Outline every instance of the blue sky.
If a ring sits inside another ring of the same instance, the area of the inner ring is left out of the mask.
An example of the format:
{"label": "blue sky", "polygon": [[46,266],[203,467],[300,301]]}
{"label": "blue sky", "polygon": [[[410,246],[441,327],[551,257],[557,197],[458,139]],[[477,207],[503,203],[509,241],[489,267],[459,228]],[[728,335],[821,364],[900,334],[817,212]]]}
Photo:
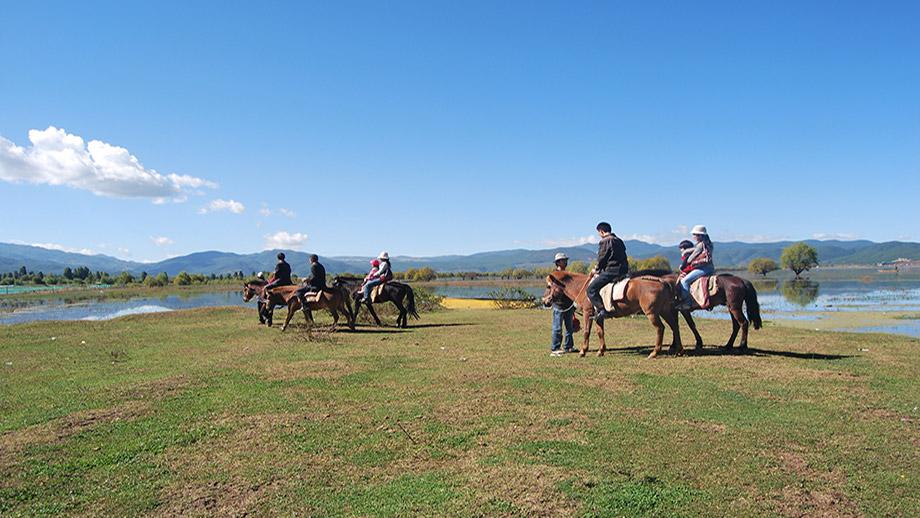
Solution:
{"label": "blue sky", "polygon": [[919,240],[920,150],[920,6],[915,2],[680,2],[390,2],[163,2],[18,2],[5,4],[0,39],[0,190],[5,212],[0,241],[43,244],[149,261],[209,248],[248,253],[280,243],[328,255],[370,255],[384,249],[398,255],[435,255],[517,247],[542,248],[586,241],[598,220],[609,220],[618,234],[663,243],[676,243],[693,224],[706,223],[714,239],[755,241],[825,237]]}

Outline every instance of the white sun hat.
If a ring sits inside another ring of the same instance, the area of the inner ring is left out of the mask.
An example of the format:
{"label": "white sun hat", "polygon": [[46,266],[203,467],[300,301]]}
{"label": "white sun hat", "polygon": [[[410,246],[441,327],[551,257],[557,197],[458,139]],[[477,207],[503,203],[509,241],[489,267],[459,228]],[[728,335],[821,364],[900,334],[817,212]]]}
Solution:
{"label": "white sun hat", "polygon": [[567,260],[569,259],[567,255],[562,252],[558,252],[560,253],[556,253],[554,258],[554,262],[557,262],[561,260]]}
{"label": "white sun hat", "polygon": [[691,234],[696,235],[708,235],[707,228],[703,225],[697,225],[692,228]]}
{"label": "white sun hat", "polygon": [[388,252],[384,251],[378,255],[378,259],[383,260],[388,260],[389,258]]}

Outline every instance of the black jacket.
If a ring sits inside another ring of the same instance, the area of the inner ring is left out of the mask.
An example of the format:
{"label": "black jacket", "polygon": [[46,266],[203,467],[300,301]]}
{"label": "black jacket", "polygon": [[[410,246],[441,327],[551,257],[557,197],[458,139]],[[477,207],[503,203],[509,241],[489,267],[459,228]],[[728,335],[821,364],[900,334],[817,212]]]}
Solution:
{"label": "black jacket", "polygon": [[291,268],[289,264],[284,260],[280,260],[277,264],[274,273],[274,278],[276,285],[288,285],[293,284],[291,277]]}
{"label": "black jacket", "polygon": [[305,279],[305,284],[310,286],[319,290],[326,288],[326,272],[324,266],[318,262],[311,264],[311,271],[310,276]]}
{"label": "black jacket", "polygon": [[622,240],[615,235],[612,234],[600,240],[598,248],[597,272],[611,272],[620,275],[625,275],[628,271],[628,262],[625,245]]}

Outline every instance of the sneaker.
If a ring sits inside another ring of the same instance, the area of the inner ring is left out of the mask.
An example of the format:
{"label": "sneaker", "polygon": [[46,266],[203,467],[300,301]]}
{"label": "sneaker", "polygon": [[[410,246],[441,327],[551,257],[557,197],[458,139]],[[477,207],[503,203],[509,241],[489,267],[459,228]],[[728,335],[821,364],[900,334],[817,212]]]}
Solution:
{"label": "sneaker", "polygon": [[556,351],[552,351],[550,354],[551,357],[561,357],[563,354],[563,352],[559,350],[554,350]]}

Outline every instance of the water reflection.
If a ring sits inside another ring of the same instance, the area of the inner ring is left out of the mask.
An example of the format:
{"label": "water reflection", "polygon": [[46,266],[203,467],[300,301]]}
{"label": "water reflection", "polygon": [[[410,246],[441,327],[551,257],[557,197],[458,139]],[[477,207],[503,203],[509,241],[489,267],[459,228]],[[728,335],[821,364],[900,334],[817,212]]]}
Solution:
{"label": "water reflection", "polygon": [[794,280],[783,283],[782,294],[786,301],[792,304],[802,307],[806,307],[811,305],[817,300],[819,293],[819,284],[808,280]]}

